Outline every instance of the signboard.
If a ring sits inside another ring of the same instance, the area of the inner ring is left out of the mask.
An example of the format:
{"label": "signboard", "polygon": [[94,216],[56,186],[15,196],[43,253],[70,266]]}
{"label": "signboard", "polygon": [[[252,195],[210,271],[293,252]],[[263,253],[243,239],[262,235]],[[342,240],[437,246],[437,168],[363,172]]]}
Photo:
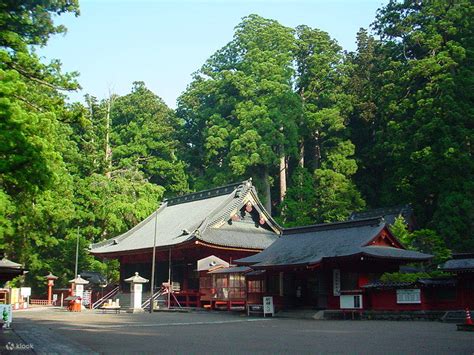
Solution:
{"label": "signboard", "polygon": [[397,303],[400,304],[420,304],[421,302],[420,293],[420,289],[397,289]]}
{"label": "signboard", "polygon": [[333,272],[333,295],[336,296],[340,296],[341,284],[340,270],[338,269],[334,269]]}
{"label": "signboard", "polygon": [[18,288],[11,288],[10,291],[10,302],[11,304],[15,304],[20,302],[20,289]]}
{"label": "signboard", "polygon": [[273,297],[263,297],[263,308],[264,318],[267,314],[271,314],[273,316],[274,316],[274,312]]}
{"label": "signboard", "polygon": [[[7,324],[7,327],[9,327],[11,322],[12,322],[12,306],[10,305],[0,304],[0,318],[1,318],[3,322]],[[6,317],[6,321],[5,322],[4,317]]]}
{"label": "signboard", "polygon": [[[82,301],[84,305],[90,305],[91,299],[91,295],[92,291],[84,291],[83,294],[83,299]],[[56,294],[55,296],[57,296]]]}
{"label": "signboard", "polygon": [[341,295],[340,298],[340,308],[343,309],[362,309],[362,295]]}
{"label": "signboard", "polygon": [[21,296],[27,298],[25,297],[30,297],[31,295],[31,288],[29,287],[22,287],[21,286],[20,291]]}

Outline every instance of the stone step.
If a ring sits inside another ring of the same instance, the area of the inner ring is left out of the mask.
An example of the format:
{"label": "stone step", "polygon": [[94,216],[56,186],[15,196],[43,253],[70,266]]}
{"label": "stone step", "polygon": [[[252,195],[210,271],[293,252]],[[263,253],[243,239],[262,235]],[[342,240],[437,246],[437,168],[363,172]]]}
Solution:
{"label": "stone step", "polygon": [[324,318],[324,311],[322,310],[300,309],[297,309],[293,310],[282,310],[276,313],[275,317],[281,318],[300,319],[314,319],[318,320]]}

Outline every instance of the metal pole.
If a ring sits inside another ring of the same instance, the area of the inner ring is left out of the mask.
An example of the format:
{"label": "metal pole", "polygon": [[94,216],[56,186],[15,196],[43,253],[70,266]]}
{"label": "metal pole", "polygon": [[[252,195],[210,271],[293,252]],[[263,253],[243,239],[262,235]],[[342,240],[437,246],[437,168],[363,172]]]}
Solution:
{"label": "metal pole", "polygon": [[77,229],[77,235],[76,252],[75,269],[75,278],[79,277],[78,276],[78,268],[79,246],[79,226]]}
{"label": "metal pole", "polygon": [[156,246],[157,226],[157,220],[158,210],[155,211],[154,233],[153,247],[152,256],[152,264],[151,279],[150,288],[151,286],[150,295],[150,313],[154,312],[153,311],[153,306],[154,308],[153,302],[155,274],[155,266],[156,250]]}
{"label": "metal pole", "polygon": [[171,248],[169,248],[169,267],[168,274],[169,278],[168,279],[169,288],[168,297],[168,310],[170,307],[170,302],[172,289],[171,278]]}

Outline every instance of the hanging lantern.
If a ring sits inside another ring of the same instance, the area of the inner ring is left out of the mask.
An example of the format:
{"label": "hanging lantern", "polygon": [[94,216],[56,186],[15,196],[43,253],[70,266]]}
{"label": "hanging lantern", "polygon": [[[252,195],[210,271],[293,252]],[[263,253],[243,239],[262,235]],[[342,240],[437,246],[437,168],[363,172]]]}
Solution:
{"label": "hanging lantern", "polygon": [[265,224],[265,220],[263,216],[260,216],[260,217],[259,221],[260,225],[264,225]]}
{"label": "hanging lantern", "polygon": [[231,217],[232,221],[238,221],[240,220],[240,216],[237,214],[235,214]]}

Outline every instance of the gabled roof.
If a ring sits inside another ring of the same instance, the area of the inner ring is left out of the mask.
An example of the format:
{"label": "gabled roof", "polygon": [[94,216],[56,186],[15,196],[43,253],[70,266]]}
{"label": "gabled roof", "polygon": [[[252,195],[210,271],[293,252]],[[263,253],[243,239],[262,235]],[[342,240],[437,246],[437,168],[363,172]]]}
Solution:
{"label": "gabled roof", "polygon": [[[91,253],[103,255],[148,249],[153,249],[155,226],[156,222],[156,248],[180,245],[192,241],[196,241],[213,246],[231,247],[256,250],[261,250],[267,247],[277,239],[282,230],[264,209],[250,180],[239,183],[199,192],[164,201],[158,210],[127,232],[117,237],[95,244],[91,245]],[[232,218],[246,203],[250,203],[265,221],[265,227],[253,224],[249,225],[241,221],[229,222]]]}
{"label": "gabled roof", "polygon": [[229,263],[213,255],[208,256],[208,257],[201,259],[197,261],[197,271],[207,271],[212,269],[216,267],[216,266],[229,267]]}
{"label": "gabled roof", "polygon": [[379,258],[418,261],[430,259],[430,255],[388,246],[368,245],[384,231],[390,233],[382,218],[372,218],[363,220],[340,222],[293,228],[283,230],[283,236],[265,250],[258,254],[234,261],[242,265],[252,265],[252,268],[261,268],[279,266],[315,265],[329,258],[346,257],[355,255],[368,256]]}

